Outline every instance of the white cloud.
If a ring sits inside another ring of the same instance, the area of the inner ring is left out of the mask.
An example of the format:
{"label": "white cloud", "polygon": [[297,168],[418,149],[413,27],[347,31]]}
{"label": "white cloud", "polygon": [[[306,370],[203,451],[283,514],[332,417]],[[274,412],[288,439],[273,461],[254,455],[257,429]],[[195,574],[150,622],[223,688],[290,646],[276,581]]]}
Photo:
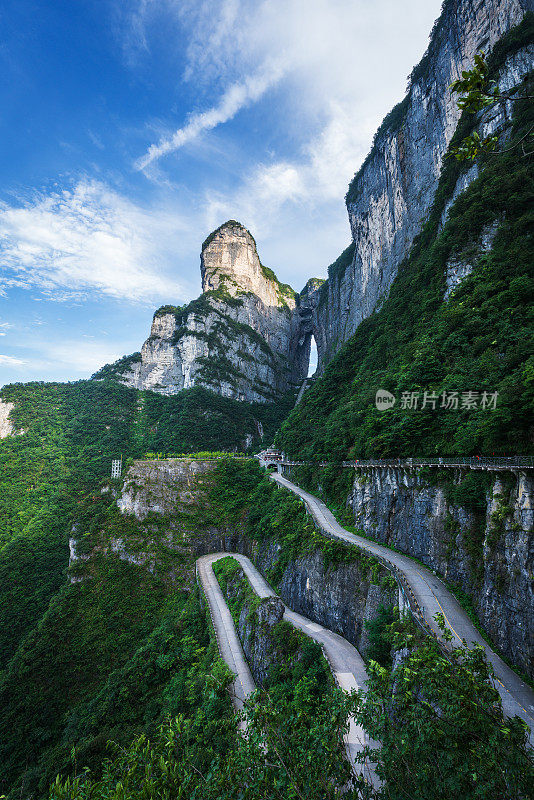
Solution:
{"label": "white cloud", "polygon": [[168,273],[169,252],[176,243],[183,225],[179,217],[161,208],[149,211],[124,198],[100,182],[81,180],[71,189],[38,196],[31,201],[19,206],[0,204],[0,243],[1,271],[0,286],[37,289],[49,298],[57,300],[80,299],[94,294],[132,301],[152,302],[156,299],[180,295],[180,287]]}
{"label": "white cloud", "polygon": [[57,340],[42,340],[36,349],[36,342],[31,342],[31,348],[25,347],[25,357],[21,358],[5,355],[0,355],[0,368],[7,370],[15,370],[17,375],[22,367],[27,378],[37,377],[41,379],[58,374],[80,378],[87,378],[107,363],[112,363],[124,355],[130,353],[139,348],[140,341],[133,346],[131,342],[92,340],[80,337]]}
{"label": "white cloud", "polygon": [[351,165],[365,156],[365,152],[358,137],[359,129],[342,107],[332,108],[330,119],[317,137],[304,148],[301,159],[293,161],[275,161],[269,164],[258,164],[250,174],[244,176],[238,188],[232,192],[220,193],[212,191],[204,198],[211,224],[226,215],[246,219],[258,235],[279,224],[282,207],[300,205],[303,212],[308,215],[315,209],[334,203],[342,216],[343,212],[342,201],[353,170]]}
{"label": "white cloud", "polygon": [[0,354],[0,365],[10,367],[16,367],[25,365],[27,362],[23,360],[18,358]]}
{"label": "white cloud", "polygon": [[5,336],[8,329],[12,328],[13,327],[10,323],[6,322],[0,322],[0,336]]}
{"label": "white cloud", "polygon": [[[151,146],[137,165],[143,168],[206,132],[226,123],[248,105],[261,100],[267,89],[277,84],[276,96],[269,95],[268,114],[288,143],[268,154],[259,149],[254,167],[241,170],[241,181],[234,187],[211,186],[206,192],[207,218],[217,224],[225,217],[243,218],[266,232],[280,227],[281,215],[288,216],[288,208],[301,214],[296,223],[306,227],[311,210],[325,209],[324,225],[339,228],[339,217],[344,214],[342,202],[349,182],[368,151],[377,126],[392,106],[403,98],[408,73],[423,54],[434,19],[439,14],[441,0],[343,0],[163,0],[160,4],[144,7],[144,21],[148,25],[150,13],[163,7],[181,24],[189,58],[183,77],[201,90],[205,84],[227,86],[220,103],[192,117],[172,136],[165,137]],[[261,80],[256,91],[247,91],[249,76],[267,75],[276,58],[276,80]]]}
{"label": "white cloud", "polygon": [[265,92],[279,81],[283,73],[282,66],[274,63],[263,68],[259,73],[249,77],[243,82],[232,84],[225,92],[217,105],[201,113],[193,114],[184,126],[176,131],[172,136],[163,138],[156,144],[150,146],[146,154],[136,162],[136,167],[142,170],[161,157],[177,150],[195,139],[202,133],[210,130],[234,118],[237,113],[263,96]]}

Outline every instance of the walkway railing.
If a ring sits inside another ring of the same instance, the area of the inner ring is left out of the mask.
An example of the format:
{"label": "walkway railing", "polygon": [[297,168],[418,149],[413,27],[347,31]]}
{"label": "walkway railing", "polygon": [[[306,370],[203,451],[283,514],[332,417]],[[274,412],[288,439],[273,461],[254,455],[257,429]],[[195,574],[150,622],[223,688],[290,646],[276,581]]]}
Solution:
{"label": "walkway railing", "polygon": [[[447,468],[462,468],[490,470],[534,469],[534,457],[524,456],[500,457],[489,457],[475,456],[473,457],[446,457],[395,459],[357,459],[341,462],[341,466],[352,468],[377,467],[392,468],[414,468],[428,466]],[[317,462],[292,461],[281,457],[278,461],[283,467],[313,465],[321,467],[332,466],[339,466],[340,462],[329,462],[325,461]]]}

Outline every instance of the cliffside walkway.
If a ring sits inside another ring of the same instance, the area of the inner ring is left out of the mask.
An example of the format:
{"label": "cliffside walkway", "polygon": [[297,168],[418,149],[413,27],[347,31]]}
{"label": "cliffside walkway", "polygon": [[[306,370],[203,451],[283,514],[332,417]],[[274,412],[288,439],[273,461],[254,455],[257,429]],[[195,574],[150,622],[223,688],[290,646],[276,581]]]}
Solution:
{"label": "cliffside walkway", "polygon": [[[233,703],[236,710],[242,710],[244,701],[256,688],[242,649],[231,615],[213,570],[213,564],[218,560],[230,556],[239,562],[255,593],[261,598],[277,596],[265,579],[246,556],[237,553],[219,552],[200,557],[197,561],[197,575],[209,606],[210,613],[222,658],[235,675]],[[367,676],[364,662],[358,650],[341,636],[297,613],[285,606],[284,619],[321,645],[324,654],[340,688],[347,692],[364,686]],[[371,764],[355,764],[355,758],[365,745],[377,746],[354,720],[350,718],[348,734],[344,737],[349,761],[357,774],[363,774],[367,781],[376,788],[381,784]]]}
{"label": "cliffside walkway", "polygon": [[534,744],[534,692],[504,662],[483,639],[458,601],[435,574],[408,556],[394,551],[385,546],[345,530],[337,521],[325,504],[279,474],[272,474],[272,479],[301,498],[321,531],[326,535],[353,544],[379,558],[408,589],[408,602],[413,613],[441,642],[440,631],[434,619],[435,614],[443,614],[447,625],[453,636],[452,645],[459,645],[464,638],[469,645],[478,644],[484,648],[488,661],[492,664],[496,678],[496,687],[499,692],[505,713],[511,717],[517,715],[526,722],[531,731],[530,741]]}
{"label": "cliffside walkway", "polygon": [[428,466],[441,468],[485,470],[492,471],[513,471],[529,469],[534,469],[534,457],[524,456],[498,457],[485,457],[481,456],[465,457],[400,458],[390,459],[357,459],[341,462],[315,462],[293,461],[281,457],[277,458],[271,456],[271,460],[279,464],[283,467],[311,465],[315,463],[319,467],[340,465],[344,467],[355,468],[375,467],[386,468],[405,468],[410,469]]}

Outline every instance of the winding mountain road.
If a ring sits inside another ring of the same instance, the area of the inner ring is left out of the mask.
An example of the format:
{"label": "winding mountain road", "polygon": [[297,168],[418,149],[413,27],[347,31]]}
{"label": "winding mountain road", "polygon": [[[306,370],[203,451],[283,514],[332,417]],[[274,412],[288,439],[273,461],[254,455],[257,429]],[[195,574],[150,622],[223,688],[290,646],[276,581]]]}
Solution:
{"label": "winding mountain road", "polygon": [[237,711],[242,711],[247,697],[255,691],[256,686],[245,658],[234,624],[233,619],[213,570],[213,562],[227,555],[222,552],[201,557],[197,561],[197,574],[207,602],[221,657],[236,677],[232,686],[232,700],[234,707]]}
{"label": "winding mountain road", "polygon": [[484,640],[456,599],[441,580],[432,572],[408,556],[396,552],[384,546],[345,530],[337,521],[325,504],[279,474],[272,474],[272,479],[301,498],[319,527],[327,536],[334,537],[357,546],[392,563],[403,575],[411,589],[421,609],[425,620],[439,639],[440,631],[434,619],[435,614],[439,613],[443,615],[452,634],[454,644],[461,644],[464,638],[469,645],[476,643],[484,648],[488,661],[492,664],[497,682],[496,686],[500,695],[505,713],[511,717],[517,715],[527,723],[531,732],[530,740],[534,745],[534,692],[503,661]]}
{"label": "winding mountain road", "polygon": [[[261,599],[277,595],[248,558],[238,553],[219,552],[203,556],[197,560],[197,573],[207,601],[220,650],[221,656],[235,675],[233,699],[235,708],[241,711],[245,699],[256,687],[243,653],[228,606],[213,571],[213,564],[219,559],[230,556],[239,562],[254,591]],[[356,648],[339,635],[315,623],[285,606],[284,619],[320,644],[340,688],[347,692],[363,686],[367,678],[364,662]],[[344,740],[350,762],[357,773],[363,774],[367,781],[375,787],[381,785],[371,764],[355,764],[356,755],[361,752],[365,745],[377,746],[351,717],[349,721],[349,730]]]}

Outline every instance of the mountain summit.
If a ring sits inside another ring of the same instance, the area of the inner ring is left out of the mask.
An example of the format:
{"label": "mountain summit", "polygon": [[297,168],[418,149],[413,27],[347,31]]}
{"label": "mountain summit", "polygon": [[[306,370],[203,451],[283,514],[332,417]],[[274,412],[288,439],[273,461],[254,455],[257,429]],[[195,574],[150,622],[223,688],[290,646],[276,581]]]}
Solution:
{"label": "mountain summit", "polygon": [[311,332],[303,331],[300,312],[301,298],[290,286],[280,283],[273,271],[263,266],[259,258],[255,240],[249,231],[237,221],[231,219],[211,233],[203,243],[201,257],[202,295],[185,306],[164,306],[155,311],[150,334],[140,352],[103,368],[94,377],[114,376],[129,386],[170,395],[193,386],[204,386],[226,397],[253,402],[272,401],[301,382],[306,377],[309,360]]}

